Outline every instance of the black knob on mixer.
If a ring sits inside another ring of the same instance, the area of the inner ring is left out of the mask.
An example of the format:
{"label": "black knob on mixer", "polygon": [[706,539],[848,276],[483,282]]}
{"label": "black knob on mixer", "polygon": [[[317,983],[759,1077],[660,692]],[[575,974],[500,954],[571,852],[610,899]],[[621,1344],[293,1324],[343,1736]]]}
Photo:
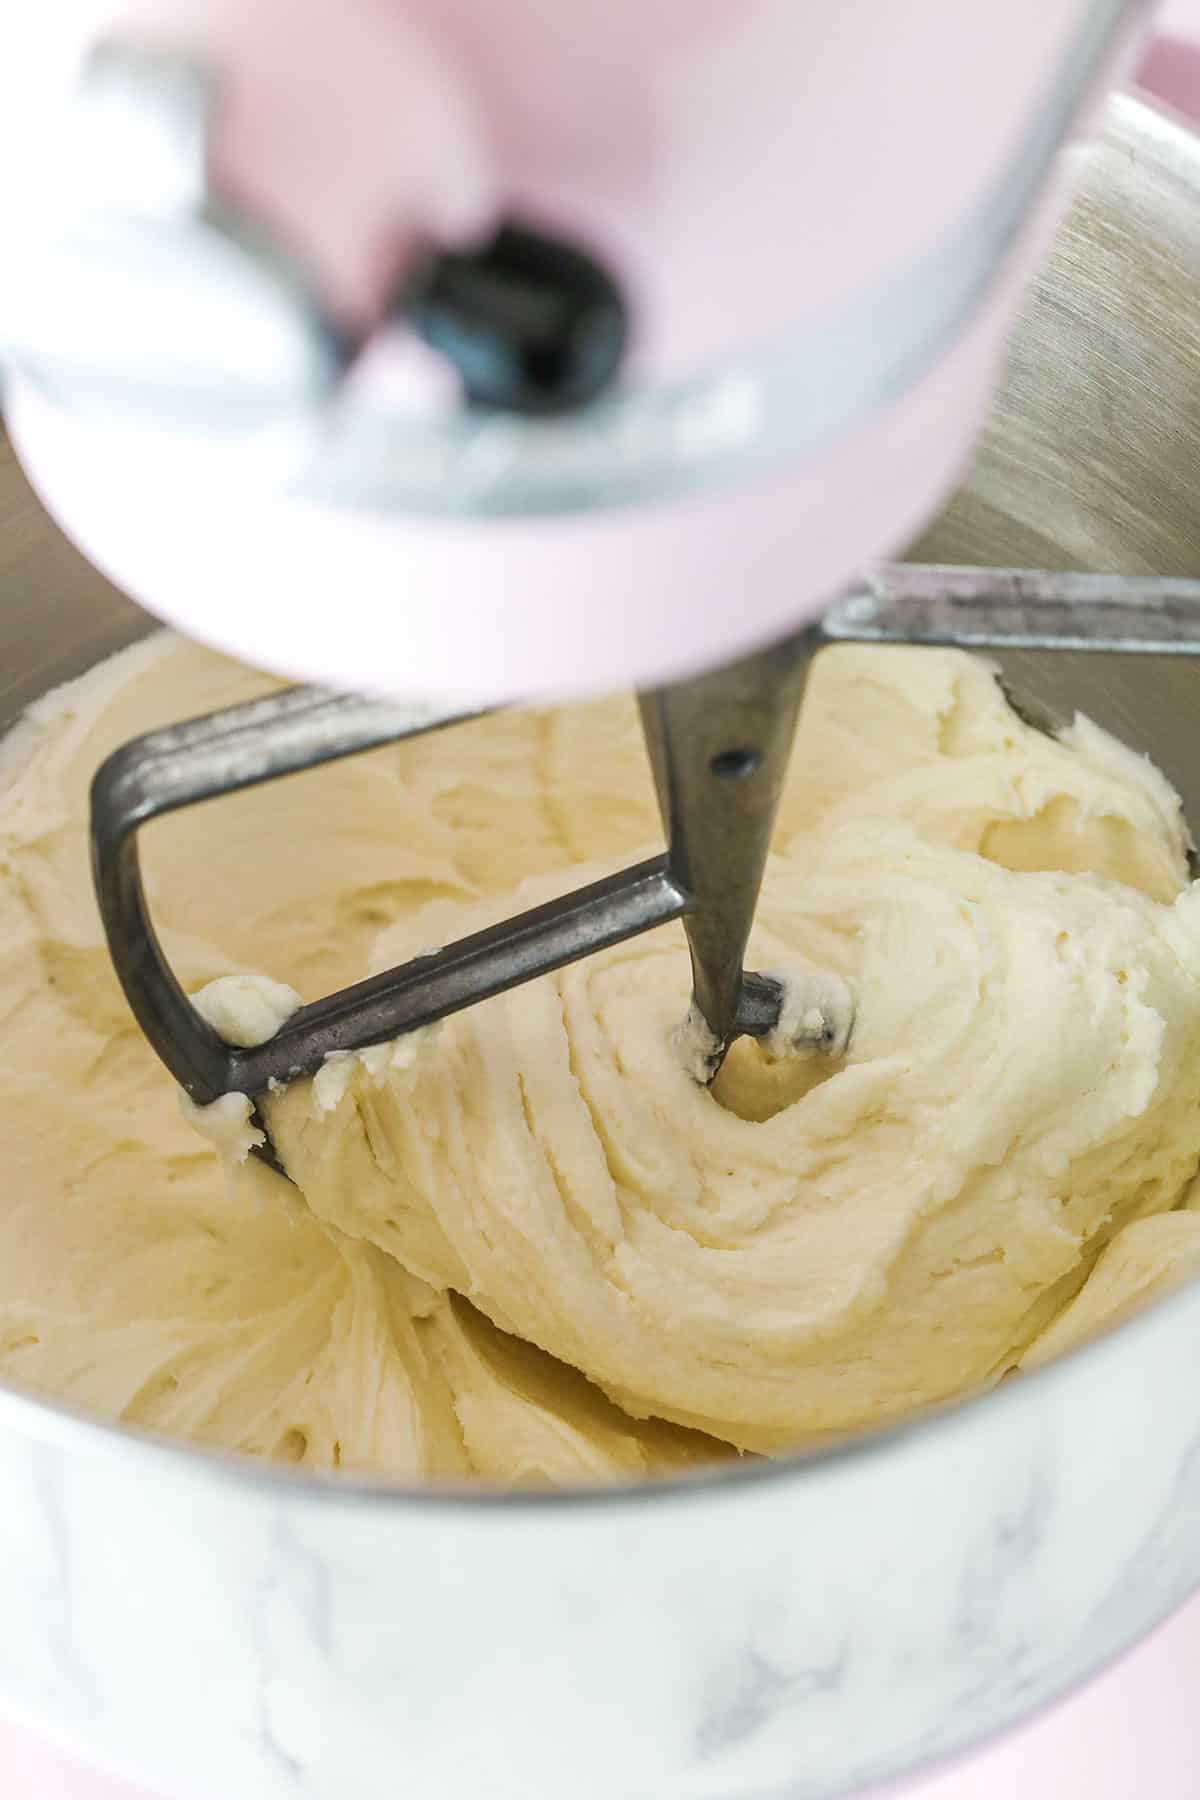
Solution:
{"label": "black knob on mixer", "polygon": [[487,245],[473,252],[444,253],[426,267],[415,289],[406,296],[402,310],[422,338],[455,366],[470,404],[528,415],[552,415],[580,408],[606,390],[617,373],[627,335],[627,308],[616,282],[593,258],[573,246],[514,225],[504,225]]}

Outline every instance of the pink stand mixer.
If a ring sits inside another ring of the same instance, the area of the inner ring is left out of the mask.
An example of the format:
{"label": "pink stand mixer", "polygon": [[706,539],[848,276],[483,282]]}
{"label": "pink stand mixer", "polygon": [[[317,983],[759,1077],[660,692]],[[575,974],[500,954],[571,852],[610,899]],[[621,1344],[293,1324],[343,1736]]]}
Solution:
{"label": "pink stand mixer", "polygon": [[[700,1078],[710,1079],[734,1035],[777,1030],[784,996],[742,962],[808,656],[834,639],[1197,653],[1196,584],[866,569],[911,541],[958,477],[980,422],[1014,313],[1068,191],[1069,145],[1138,51],[1147,8],[1117,0],[1011,0],[1005,7],[916,0],[887,18],[868,0],[828,9],[778,1],[488,7],[475,0],[363,6],[196,3],[74,20],[71,52],[46,57],[13,123],[40,145],[25,192],[12,198],[23,256],[0,306],[7,429],[42,500],[88,557],[154,614],[224,652],[320,686],[143,738],[104,765],[93,794],[93,861],[113,959],[140,1024],[177,1079],[201,1103],[314,1069],[329,1051],[380,1041],[658,922],[683,917],[691,941]],[[156,814],[502,704],[637,686],[668,839],[665,857],[300,1011],[263,1047],[224,1045],[186,1000],[159,951],[137,871],[136,830]],[[820,1049],[842,1049],[853,1022],[819,993],[795,1030]]]}
{"label": "pink stand mixer", "polygon": [[[10,300],[11,431],[43,498],[93,560],[168,620],[246,659],[403,703],[295,694],[130,746],[97,777],[92,824],[97,888],[115,962],[136,1016],[175,1077],[199,1104],[315,1070],[326,1054],[384,1040],[637,931],[682,916],[694,954],[690,1060],[710,1080],[734,1035],[775,1033],[785,999],[777,983],[741,969],[809,653],[798,627],[858,566],[913,534],[960,468],[1026,268],[1054,219],[1060,148],[1118,67],[1137,8],[1024,6],[968,22],[928,0],[893,40],[853,7],[815,39],[775,6],[687,19],[667,5],[629,21],[533,8],[492,35],[479,8],[356,16],[349,30],[266,8],[202,15],[210,40],[173,49],[151,17],[85,52],[59,158],[31,232],[30,275]],[[267,1046],[231,1050],[189,1004],[160,953],[141,889],[135,833],[154,814],[444,723],[468,707],[636,682],[669,845],[667,857],[298,1012]],[[346,156],[345,189],[368,142],[379,156],[359,237],[306,230],[299,197],[304,159]],[[844,1049],[850,1020],[816,994],[795,1001],[806,1043]],[[982,623],[974,594],[971,642],[1014,641],[1011,621]],[[420,141],[383,154],[396,107]],[[979,73],[945,94],[945,65]],[[299,54],[286,92],[277,83],[285,50]],[[941,62],[922,55],[923,32],[941,39]],[[372,84],[352,86],[372,47]],[[915,632],[960,642],[955,625]],[[1137,614],[1126,647],[1147,637]]]}

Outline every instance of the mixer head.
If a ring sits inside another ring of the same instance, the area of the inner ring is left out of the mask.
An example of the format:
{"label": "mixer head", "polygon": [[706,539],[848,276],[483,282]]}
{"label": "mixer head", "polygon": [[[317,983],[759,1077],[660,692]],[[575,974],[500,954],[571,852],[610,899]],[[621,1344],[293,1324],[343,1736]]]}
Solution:
{"label": "mixer head", "polygon": [[[880,14],[872,0],[745,7],[575,0],[568,27],[539,0],[497,10],[483,0],[330,8],[320,0],[254,0],[205,35],[212,0],[140,0],[153,34],[104,43],[87,58],[66,118],[28,132],[28,214],[13,237],[0,317],[9,435],[41,498],[91,560],[158,617],[254,666],[336,687],[491,704],[673,682],[788,636],[864,565],[913,539],[961,474],[1019,298],[1065,193],[1058,150],[1102,91],[1137,24],[1135,0],[1051,0],[1025,9],[934,0]],[[369,299],[349,279],[369,243],[380,274]]]}

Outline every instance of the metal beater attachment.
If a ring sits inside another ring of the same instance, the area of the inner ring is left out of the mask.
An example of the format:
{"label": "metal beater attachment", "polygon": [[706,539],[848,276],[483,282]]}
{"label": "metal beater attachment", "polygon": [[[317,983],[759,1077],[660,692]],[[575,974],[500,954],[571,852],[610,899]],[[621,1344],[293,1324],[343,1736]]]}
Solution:
{"label": "metal beater attachment", "polygon": [[[824,644],[852,642],[942,645],[984,650],[1093,651],[1200,655],[1200,582],[895,565],[881,569],[809,630],[731,667],[641,696],[641,715],[668,843],[666,853],[299,1009],[270,1041],[249,1049],[226,1044],[193,1006],[167,963],[149,915],[139,867],[137,829],[155,816],[445,726],[471,715],[300,688],[148,734],[110,755],[93,782],[91,830],[95,885],[114,966],[138,1023],[170,1072],[198,1105],[235,1090],[252,1096],[318,1069],[327,1055],[386,1041],[670,920],[682,919],[693,959],[692,1064],[699,1078],[711,1081],[735,1037],[771,1034],[779,1025],[784,992],[778,981],[742,966],[810,660]],[[841,1052],[847,1022],[818,1007],[803,1017],[811,1046]],[[1029,722],[1052,732],[1061,723],[1020,705]]]}
{"label": "metal beater attachment", "polygon": [[[765,1035],[779,1026],[783,991],[778,980],[743,970],[743,961],[793,737],[809,648],[800,636],[728,668],[641,697],[641,710],[668,842],[666,853],[299,1009],[265,1044],[243,1049],[224,1042],[186,996],[165,957],[148,910],[139,864],[138,829],[151,819],[196,803],[446,726],[471,715],[299,688],[147,734],[111,754],[93,779],[90,835],[96,892],[114,966],[139,1025],[175,1080],[201,1106],[232,1090],[256,1097],[275,1084],[315,1073],[327,1055],[386,1041],[665,922],[682,918],[692,952],[695,1014],[704,1022],[703,1077],[711,1080],[736,1035]],[[845,1032],[817,1006],[800,1030],[815,1047],[832,1046]]]}

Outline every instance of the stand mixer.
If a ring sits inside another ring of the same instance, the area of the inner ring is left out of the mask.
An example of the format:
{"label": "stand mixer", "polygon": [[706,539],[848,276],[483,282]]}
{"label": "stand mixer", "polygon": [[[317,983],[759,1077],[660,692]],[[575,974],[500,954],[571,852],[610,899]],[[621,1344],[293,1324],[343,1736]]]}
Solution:
{"label": "stand mixer", "polygon": [[[653,6],[631,27],[592,5],[571,9],[572,32],[538,4],[497,28],[471,0],[433,12],[359,13],[342,35],[315,4],[300,22],[285,9],[144,12],[82,55],[57,157],[25,207],[28,254],[0,314],[11,434],[46,503],[94,560],[167,620],[259,665],[352,687],[348,694],[299,689],[151,735],[110,757],[93,786],[93,865],[110,950],[134,1014],[172,1074],[198,1104],[315,1072],[327,1055],[382,1042],[654,925],[682,917],[692,953],[693,1000],[680,1048],[698,1079],[711,1080],[736,1035],[840,1055],[852,1029],[850,1001],[817,971],[796,990],[742,965],[809,658],[824,638],[1195,651],[1198,589],[895,570],[812,626],[805,621],[871,557],[900,543],[940,500],[967,447],[1023,276],[1054,221],[1063,147],[1129,52],[1141,8],[1106,0],[997,8],[966,21],[948,0],[923,0],[885,30],[867,4],[849,5],[818,35],[808,9]],[[484,707],[600,688],[635,683],[667,837],[667,854],[295,1012],[266,1044],[228,1045],[183,994],[157,943],[139,876],[136,829],[155,815],[452,722]],[[427,133],[409,157],[393,243],[342,231],[342,267],[298,201],[303,141],[342,147],[345,178],[381,95],[359,61],[372,42],[408,83],[396,100]],[[247,104],[270,50],[276,57],[257,120],[291,118],[274,143],[249,130]],[[277,77],[302,24],[289,116]],[[922,195],[899,238],[893,182]],[[298,137],[295,94],[325,102]],[[946,65],[975,77],[949,98],[939,78]],[[348,125],[353,71],[363,76],[363,117]],[[875,125],[848,141],[846,117]],[[219,584],[200,540],[223,559]]]}
{"label": "stand mixer", "polygon": [[[52,446],[47,448],[38,476],[43,492],[50,498],[56,484],[52,468],[56,465],[58,481],[67,489],[73,471],[79,471],[79,481],[60,505],[62,516],[74,520],[77,515],[79,523],[73,527],[79,535],[91,534],[97,551],[116,570],[125,555],[136,558],[135,543],[143,546],[142,554],[149,557],[158,549],[164,557],[159,572],[164,573],[169,563],[178,568],[194,556],[201,565],[196,574],[197,587],[206,586],[209,594],[208,613],[198,612],[194,629],[201,629],[207,617],[209,634],[218,630],[218,623],[210,616],[215,612],[222,612],[219,629],[232,631],[238,606],[246,607],[247,591],[256,600],[259,617],[259,630],[266,637],[272,636],[262,615],[263,610],[274,605],[277,610],[271,616],[274,625],[287,618],[293,607],[328,584],[331,565],[336,561],[330,548],[328,562],[312,575],[311,586],[296,577],[304,575],[305,554],[314,540],[311,535],[300,529],[277,530],[274,536],[276,567],[290,557],[290,567],[278,583],[267,582],[265,587],[254,587],[268,565],[261,560],[256,566],[256,571],[248,586],[238,585],[237,591],[226,605],[226,597],[221,590],[212,586],[213,575],[218,573],[217,565],[222,559],[235,565],[237,547],[242,541],[235,531],[231,531],[228,542],[218,555],[202,533],[185,534],[179,530],[185,509],[175,468],[170,471],[155,471],[153,457],[147,456],[136,462],[128,452],[129,436],[124,437],[126,461],[117,469],[108,468],[109,458],[98,447],[101,441],[99,435],[89,435],[87,445],[76,449],[73,456],[67,440],[69,434],[65,428],[54,437]],[[1178,1740],[1168,1738],[1165,1753],[1153,1727],[1158,1717],[1142,1704],[1144,1694],[1133,1696],[1127,1682],[1122,1692],[1109,1688],[1098,1690],[1093,1698],[1103,1701],[1089,1714],[1089,1730],[1085,1733],[1078,1731],[1070,1745],[1071,1759],[1061,1759],[1051,1776],[1042,1771],[1042,1779],[1053,1785],[1058,1781],[1061,1791],[1069,1791],[1079,1779],[1092,1780],[1098,1789],[1113,1795],[1126,1792],[1124,1786],[1105,1784],[1117,1780],[1106,1757],[1112,1757],[1111,1745],[1105,1734],[1105,1725],[1115,1734],[1119,1729],[1125,1733],[1123,1747],[1128,1754],[1120,1769],[1131,1779],[1133,1770],[1158,1793],[1158,1783],[1167,1779],[1166,1763],[1173,1751],[1178,1755]],[[36,395],[31,392],[25,383],[14,380],[11,386],[11,416],[22,441],[27,460],[32,465],[36,459],[35,442],[39,426],[49,433],[53,426],[45,410],[39,409]],[[170,1495],[165,1506],[156,1498],[156,1510],[169,1517],[173,1512],[177,1520],[187,1516],[191,1527],[202,1544],[232,1539],[228,1510],[202,1514],[200,1525],[191,1525],[192,1494]],[[839,574],[829,580],[823,591],[828,594],[836,592],[857,564],[860,557],[888,552],[887,541],[867,541],[872,507],[864,502],[861,509],[864,532],[863,541],[857,550],[851,545],[842,557]],[[730,617],[729,630],[750,632],[750,623],[743,615],[759,591],[740,583],[725,591],[725,611]],[[1139,1584],[1149,1586],[1159,1579],[1165,1584],[1168,1577],[1159,1571],[1174,1569],[1169,1542],[1164,1554],[1163,1539],[1159,1536],[1153,1543],[1154,1555],[1138,1567]],[[336,1738],[337,1720],[336,1707],[328,1707],[328,1714],[322,1710],[321,1697],[303,1688],[295,1707],[296,1713],[307,1712],[314,1721],[322,1721],[321,1730],[326,1729],[324,1722],[327,1716],[331,1721],[328,1727],[330,1735],[340,1746],[342,1741]],[[1186,1665],[1189,1646],[1178,1638],[1173,1638],[1165,1656],[1161,1658],[1158,1667],[1176,1677],[1186,1676]],[[792,544],[789,550],[797,591],[807,580],[803,533],[812,527],[813,521],[807,517],[801,521],[803,529],[798,539],[799,550]],[[1105,1365],[1098,1380],[1101,1391],[1106,1391],[1108,1382],[1118,1378],[1122,1367],[1136,1363],[1126,1343],[1118,1344],[1115,1362]],[[352,578],[355,566],[361,561],[365,569],[368,559],[365,547],[357,557],[352,553],[347,560],[348,573],[334,591],[338,593],[340,606],[343,585],[349,590],[349,605],[353,602],[353,596],[361,591],[360,584]],[[977,390],[964,382],[953,397],[954,404],[948,409],[955,418],[962,413],[964,433],[970,421],[967,416],[972,410],[971,396]],[[360,1518],[349,1519],[340,1514],[331,1526],[331,1536],[335,1527],[342,1537],[339,1541],[356,1542],[356,1536],[368,1528]],[[836,1531],[836,1520],[844,1505],[844,1495],[839,1492],[831,1502],[827,1503],[822,1489],[822,1501],[826,1508],[821,1524],[822,1540],[826,1529]],[[957,1447],[961,1440],[951,1439],[948,1447],[944,1439],[937,1443],[937,1457],[940,1479],[944,1482],[946,1469],[953,1466],[950,1459],[958,1454]],[[155,1640],[153,1652],[155,1660],[163,1660],[169,1667],[164,1680],[164,1693],[175,1673],[169,1664],[170,1633],[165,1633]],[[130,1586],[129,1566],[109,1553],[105,1566],[114,1568],[112,1591]],[[728,1512],[712,1518],[705,1516],[704,1525],[709,1534],[706,1553],[711,1557],[711,1546],[723,1528],[728,1528]],[[296,1615],[285,1613],[278,1627],[280,1639],[291,1639],[303,1635],[296,1622]],[[1188,1710],[1183,1687],[1170,1689],[1170,1699],[1177,1709],[1175,1723],[1186,1718]],[[1073,1709],[1068,1707],[1054,1714],[1045,1722],[1047,1732],[1052,1724],[1064,1729],[1067,1721],[1079,1715],[1078,1705]],[[705,558],[699,555],[683,572],[688,580],[695,583],[694,594],[701,595],[709,590],[697,579],[697,564],[703,565]],[[1093,1538],[1088,1535],[1085,1521],[1076,1525],[1074,1534],[1085,1548],[1084,1552],[1094,1561]],[[388,684],[372,680],[372,671],[367,671],[350,684],[353,688],[369,691]],[[1146,1403],[1146,1396],[1162,1392],[1163,1388],[1152,1379],[1145,1379],[1138,1368],[1142,1387],[1142,1408]],[[110,1654],[114,1612],[106,1613],[102,1640],[106,1655]],[[371,541],[372,552],[377,546],[377,537],[366,516],[359,514],[355,523]],[[464,1533],[462,1515],[456,1513],[452,1526],[455,1554],[458,1554]],[[508,1562],[513,1556],[512,1545],[506,1542],[502,1545],[489,1545],[495,1560]],[[1031,1772],[1019,1756],[1021,1767],[1015,1770],[1010,1762],[1007,1773],[1008,1784],[1018,1779],[1029,1780]],[[802,1526],[805,1522],[802,1514],[799,1527],[794,1515],[788,1519],[787,1532],[792,1543],[805,1535]],[[277,1595],[282,1578],[275,1563],[269,1567],[267,1585],[271,1595]],[[900,1697],[895,1703],[897,1712],[903,1707],[906,1718],[914,1711],[910,1689],[904,1688]],[[217,1590],[220,1584],[213,1579],[210,1565],[205,1563],[202,1578],[198,1576],[195,1584],[198,1589],[202,1584]],[[162,1588],[167,1587],[160,1563],[154,1565],[147,1586]],[[464,654],[473,654],[472,632],[468,627],[457,632]],[[873,597],[870,593],[859,594],[852,591],[848,605],[851,612],[850,623],[854,623],[854,608],[856,600],[871,604]],[[580,664],[575,673],[575,680],[581,685],[586,682],[591,665],[586,664],[586,654],[582,654]],[[638,1537],[653,1527],[653,1521],[639,1515],[636,1531],[629,1531],[630,1538]],[[671,564],[668,558],[655,563],[655,579],[665,581],[665,575],[671,572]],[[1068,1597],[1072,1617],[1082,1616],[1085,1611],[1073,1589]],[[489,696],[484,688],[475,695],[465,694],[462,703],[467,706],[485,701]],[[919,1599],[915,1610],[923,1613],[927,1610],[928,1596],[917,1582],[914,1586]],[[876,1463],[868,1471],[867,1478],[874,1492],[878,1492],[880,1468]],[[1004,1464],[1009,1470],[1019,1465],[1019,1457],[1013,1454],[1010,1445],[1006,1442]],[[965,1650],[960,1638],[956,1643],[953,1654],[962,1662],[970,1662],[969,1646]],[[998,1791],[1006,1791],[1002,1751],[994,1754],[1001,1756],[1001,1763],[995,1777]],[[911,527],[906,525],[903,529],[896,528],[889,541],[896,546],[903,542]],[[131,1536],[148,1532],[146,1523],[139,1514],[131,1526]],[[1186,1370],[1191,1360],[1189,1355],[1179,1354],[1172,1358],[1172,1367]],[[137,1465],[135,1478],[138,1484],[149,1486],[149,1475],[144,1465]],[[1068,636],[1077,627],[1059,616],[1057,623],[1060,632]],[[673,1533],[686,1531],[689,1521],[685,1515],[681,1523],[673,1517],[670,1524]],[[906,631],[914,624],[914,610],[906,604],[903,624]],[[100,1508],[90,1503],[87,1508],[79,1508],[80,1516],[94,1517],[99,1513],[103,1516]],[[249,1783],[233,1780],[223,1784],[230,1790],[249,1791]],[[545,1537],[539,1520],[538,1553],[540,1559],[545,1559]],[[1104,1433],[1109,1439],[1120,1439],[1120,1432],[1110,1427],[1106,1410]],[[1105,1639],[1095,1648],[1094,1657],[1110,1652],[1111,1639]],[[1022,619],[1009,610],[1007,617],[1008,627],[1021,629]],[[103,528],[106,524],[114,535],[106,553],[103,548]],[[393,1562],[400,1559],[394,1536],[388,1543],[389,1555]],[[829,1574],[826,1567],[821,1577],[828,1586],[836,1587],[838,1576]],[[584,558],[576,577],[581,583],[590,572]],[[262,511],[271,511],[276,527],[281,524],[280,509],[267,506]],[[779,1581],[778,1568],[771,1568],[770,1585],[774,1593]],[[243,1577],[243,1567],[239,1563],[237,1572],[240,1586],[248,1588],[253,1584]],[[377,619],[383,616],[377,587],[373,596]],[[181,1609],[177,1595],[172,1591],[169,1604],[177,1615]],[[546,691],[557,692],[567,685],[565,677],[561,684],[546,683]],[[392,609],[400,627],[404,622],[403,610],[397,605]],[[964,606],[959,606],[955,613],[958,629],[962,629]],[[947,1786],[954,1780],[957,1796],[959,1776],[947,1775],[941,1779]],[[534,655],[539,653],[539,644],[526,646],[521,654]],[[945,1542],[956,1542],[946,1532],[941,1545],[942,1560],[949,1560],[945,1555]],[[745,1535],[757,1535],[761,1526],[756,1518]],[[721,569],[712,571],[714,586],[719,575],[724,579],[727,565],[723,564]],[[352,1777],[347,1783],[343,1769],[338,1770],[338,1781],[347,1787],[353,1785]],[[1156,1453],[1157,1435],[1154,1442],[1146,1446],[1147,1460]],[[433,1561],[426,1546],[422,1543],[420,1561]],[[131,516],[139,512],[139,533],[133,533]],[[973,647],[984,647],[977,636],[971,637],[968,623],[967,632]],[[247,553],[254,552],[257,539],[246,538]],[[331,648],[331,654],[350,654],[344,644],[339,649],[336,645]],[[469,590],[461,596],[461,607],[466,607],[472,597]],[[529,692],[543,691],[541,684],[533,680],[529,684]],[[77,1555],[73,1560],[73,1567],[91,1566]],[[261,661],[272,661],[265,646],[258,654]],[[928,465],[923,461],[921,469],[921,481],[928,480]],[[609,1664],[600,1666],[606,1671],[616,1668],[617,1660],[614,1656]],[[233,588],[235,569],[227,571],[227,583]],[[279,651],[277,642],[275,662],[285,663],[287,659]],[[860,1716],[868,1716],[872,1708],[860,1703]],[[1055,1436],[1066,1418],[1054,1418]],[[1180,566],[1170,562],[1160,564],[1148,560],[1145,566]],[[613,1784],[612,1791],[631,1791],[619,1782]],[[530,1777],[524,1791],[532,1791],[537,1777]],[[652,671],[645,676],[630,676],[654,682],[656,678]],[[121,441],[117,433],[107,433],[107,442]],[[796,487],[801,490],[804,485],[799,470],[796,475]],[[1162,1689],[1154,1683],[1154,1697],[1161,1701]],[[801,503],[799,497],[793,502],[797,516],[802,511]],[[501,664],[497,663],[497,694],[500,690]],[[990,1485],[985,1479],[977,1482],[979,1489],[986,1491]],[[1019,1509],[1011,1509],[1007,1517],[1023,1517]],[[207,1791],[216,1791],[222,1784],[214,1780]],[[427,687],[430,692],[440,691],[436,683],[430,682]],[[297,666],[297,673],[312,674],[313,670]],[[1056,1557],[1059,1564],[1066,1558],[1066,1548]],[[788,618],[798,618],[800,605],[797,600],[794,613]],[[963,1465],[972,1471],[975,1466],[968,1457]],[[933,457],[933,445],[926,444],[927,457]],[[124,546],[118,541],[128,528],[128,536]],[[737,595],[737,604],[729,604],[729,593]],[[396,683],[396,691],[406,691],[406,683]],[[286,881],[286,869],[280,868],[280,882]],[[904,1561],[909,1559],[910,1547],[906,1545],[903,1554]],[[699,1638],[706,1636],[703,1626],[694,1633]],[[1135,1753],[1130,1741],[1136,1733],[1137,1747]],[[312,1540],[306,1534],[301,1540],[307,1547]],[[281,1527],[275,1535],[286,1544]],[[980,1766],[985,1769],[995,1760],[994,1756]],[[513,684],[512,692],[524,691],[519,684]],[[1186,1787],[1187,1777],[1185,1768],[1180,1778]],[[447,682],[453,682],[454,671],[448,671]],[[178,1729],[172,1718],[166,1729]],[[927,627],[929,622],[928,608],[924,607],[924,614]],[[1126,1460],[1141,1462],[1144,1458],[1140,1455]],[[938,452],[940,456],[943,439],[938,436]],[[588,609],[589,617],[599,610],[594,606]],[[148,595],[152,590],[143,583],[142,591]],[[866,627],[868,631],[874,629],[868,616]],[[1044,1688],[1034,1690],[1039,1697],[1046,1692]],[[1151,1603],[1147,1602],[1146,1617],[1150,1616]],[[880,1527],[884,1522],[875,1517],[873,1522]],[[681,991],[680,1005],[682,1011],[685,997]],[[1129,1724],[1131,1713],[1137,1721],[1135,1725]],[[215,530],[213,536],[220,540],[222,533]],[[72,424],[79,427],[83,422],[77,418]],[[513,594],[513,605],[519,601],[519,595]],[[1078,1371],[1067,1370],[1068,1379]],[[577,1557],[581,1554],[576,1546],[572,1553]],[[598,585],[604,586],[598,573],[596,577]],[[1032,641],[1031,633],[1020,641]],[[814,539],[820,538],[820,533],[813,530]],[[289,521],[294,520],[294,513],[288,512]],[[1077,594],[1072,601],[1073,606],[1079,602]],[[1029,622],[1026,617],[1024,629],[1029,630]],[[639,1567],[638,1579],[645,1580]],[[1153,1761],[1156,1752],[1160,1760],[1157,1764]],[[205,492],[211,496],[213,489],[207,487]],[[1047,1580],[1044,1585],[1050,1588],[1054,1584]],[[146,496],[144,506],[140,499],[141,494]],[[1123,1679],[1123,1675],[1114,1676],[1114,1681]],[[658,1693],[655,1689],[654,1700],[658,1704]],[[999,1404],[1002,1413],[1004,1401],[1002,1397]],[[132,500],[127,489],[134,489]],[[1176,1602],[1181,1590],[1175,1589]],[[385,1602],[394,1596],[386,1593]],[[1182,1755],[1186,1758],[1188,1752],[1185,1746]],[[857,626],[864,625],[860,615]],[[1130,622],[1127,616],[1124,622],[1127,628]],[[571,1522],[578,1527],[578,1517]],[[136,477],[128,472],[137,469]],[[921,1659],[909,1657],[911,1663]],[[1160,1607],[1163,1603],[1156,1600],[1154,1604]],[[694,514],[692,523],[699,524]],[[608,1570],[604,1564],[604,1573],[607,1578]],[[1095,566],[1103,566],[1102,558]],[[1017,1395],[1017,1404],[1021,1404],[1021,1397]],[[631,567],[630,580],[635,576]],[[776,1553],[772,1539],[772,1554]],[[388,1695],[390,1705],[394,1696]],[[361,1732],[356,1719],[355,1728]],[[71,1509],[64,1509],[70,1517]],[[181,580],[185,571],[180,569]],[[330,679],[343,680],[331,675]],[[72,510],[71,501],[77,503]],[[875,492],[871,488],[868,497]],[[639,1667],[638,1679],[642,1679]],[[166,539],[173,540],[168,546]]]}

